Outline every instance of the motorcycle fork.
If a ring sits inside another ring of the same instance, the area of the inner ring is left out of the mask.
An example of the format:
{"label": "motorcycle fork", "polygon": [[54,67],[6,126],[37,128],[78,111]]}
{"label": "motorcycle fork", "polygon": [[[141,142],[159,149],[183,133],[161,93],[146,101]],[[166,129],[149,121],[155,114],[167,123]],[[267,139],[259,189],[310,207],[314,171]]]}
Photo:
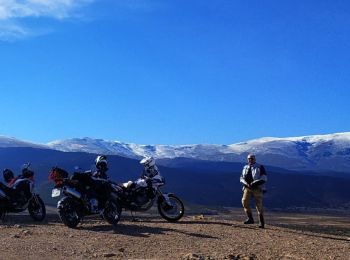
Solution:
{"label": "motorcycle fork", "polygon": [[169,196],[167,194],[163,194],[158,188],[157,190],[158,202],[164,200],[168,206],[172,206],[171,201],[170,203]]}
{"label": "motorcycle fork", "polygon": [[31,199],[28,201],[35,200],[33,201],[37,204],[35,205],[39,205],[40,204],[38,199],[36,195],[34,194],[33,194]]}

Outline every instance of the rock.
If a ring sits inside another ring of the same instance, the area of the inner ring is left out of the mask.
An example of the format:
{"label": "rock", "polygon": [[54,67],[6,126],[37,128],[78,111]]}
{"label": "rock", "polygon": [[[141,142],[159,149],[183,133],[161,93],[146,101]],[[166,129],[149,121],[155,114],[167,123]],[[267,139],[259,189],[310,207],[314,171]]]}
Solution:
{"label": "rock", "polygon": [[32,234],[31,231],[27,230],[23,230],[22,233],[25,235],[31,235]]}
{"label": "rock", "polygon": [[203,220],[204,219],[204,215],[202,214],[200,215],[193,216],[193,219],[196,220]]}
{"label": "rock", "polygon": [[234,260],[255,260],[257,259],[256,255],[252,254],[253,255],[245,255],[239,254],[237,255],[231,254],[226,257],[225,258],[225,259]]}
{"label": "rock", "polygon": [[116,254],[114,253],[103,253],[103,255],[102,256],[107,258],[110,257],[116,256]]}
{"label": "rock", "polygon": [[123,248],[119,248],[118,251],[121,252],[125,252],[125,249]]}

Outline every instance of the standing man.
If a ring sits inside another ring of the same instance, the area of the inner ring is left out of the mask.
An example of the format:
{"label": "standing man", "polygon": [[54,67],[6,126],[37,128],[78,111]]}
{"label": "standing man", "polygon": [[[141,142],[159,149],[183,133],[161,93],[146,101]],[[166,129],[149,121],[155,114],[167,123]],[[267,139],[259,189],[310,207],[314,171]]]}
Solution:
{"label": "standing man", "polygon": [[264,167],[256,162],[255,154],[250,154],[247,156],[248,164],[244,166],[241,177],[240,178],[240,182],[244,185],[243,190],[242,204],[245,212],[248,218],[244,222],[244,224],[253,224],[254,222],[250,205],[251,197],[254,197],[256,207],[259,217],[259,228],[264,228],[263,204],[263,194],[265,190],[265,183],[267,180],[266,172]]}

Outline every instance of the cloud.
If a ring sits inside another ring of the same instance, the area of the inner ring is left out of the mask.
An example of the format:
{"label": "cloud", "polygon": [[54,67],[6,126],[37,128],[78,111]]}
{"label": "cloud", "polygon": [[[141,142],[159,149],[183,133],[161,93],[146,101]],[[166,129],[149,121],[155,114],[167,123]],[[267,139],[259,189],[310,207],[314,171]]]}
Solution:
{"label": "cloud", "polygon": [[10,39],[19,37],[23,37],[27,35],[28,35],[28,31],[23,27],[11,22],[8,23],[0,22],[0,39]]}
{"label": "cloud", "polygon": [[26,26],[23,20],[29,18],[50,18],[58,20],[62,20],[76,16],[76,10],[95,1],[93,0],[0,0],[0,39],[8,39],[21,38],[33,34],[34,32]]}

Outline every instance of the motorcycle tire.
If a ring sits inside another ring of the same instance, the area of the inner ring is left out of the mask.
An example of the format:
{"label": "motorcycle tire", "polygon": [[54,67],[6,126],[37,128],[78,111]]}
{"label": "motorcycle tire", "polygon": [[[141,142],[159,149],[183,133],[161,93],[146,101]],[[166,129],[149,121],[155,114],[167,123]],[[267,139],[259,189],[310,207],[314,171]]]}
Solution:
{"label": "motorcycle tire", "polygon": [[3,221],[5,215],[5,211],[4,211],[0,209],[0,221]]}
{"label": "motorcycle tire", "polygon": [[182,218],[184,214],[184,206],[182,202],[179,198],[172,194],[169,194],[168,196],[172,206],[168,205],[165,200],[162,200],[162,201],[158,203],[158,211],[161,216],[166,220],[170,222],[175,222]]}
{"label": "motorcycle tire", "polygon": [[61,204],[58,208],[58,213],[62,223],[70,228],[74,228],[80,223],[81,219],[77,211],[74,206],[74,202],[72,199],[68,198],[66,198]]}
{"label": "motorcycle tire", "polygon": [[46,208],[44,203],[41,198],[37,195],[35,195],[30,201],[28,205],[28,211],[31,217],[36,221],[42,221],[45,219],[46,215]]}
{"label": "motorcycle tire", "polygon": [[107,201],[106,205],[103,212],[103,217],[109,224],[113,225],[113,226],[115,229],[120,219],[122,210],[121,205],[120,207],[119,203],[111,201]]}

